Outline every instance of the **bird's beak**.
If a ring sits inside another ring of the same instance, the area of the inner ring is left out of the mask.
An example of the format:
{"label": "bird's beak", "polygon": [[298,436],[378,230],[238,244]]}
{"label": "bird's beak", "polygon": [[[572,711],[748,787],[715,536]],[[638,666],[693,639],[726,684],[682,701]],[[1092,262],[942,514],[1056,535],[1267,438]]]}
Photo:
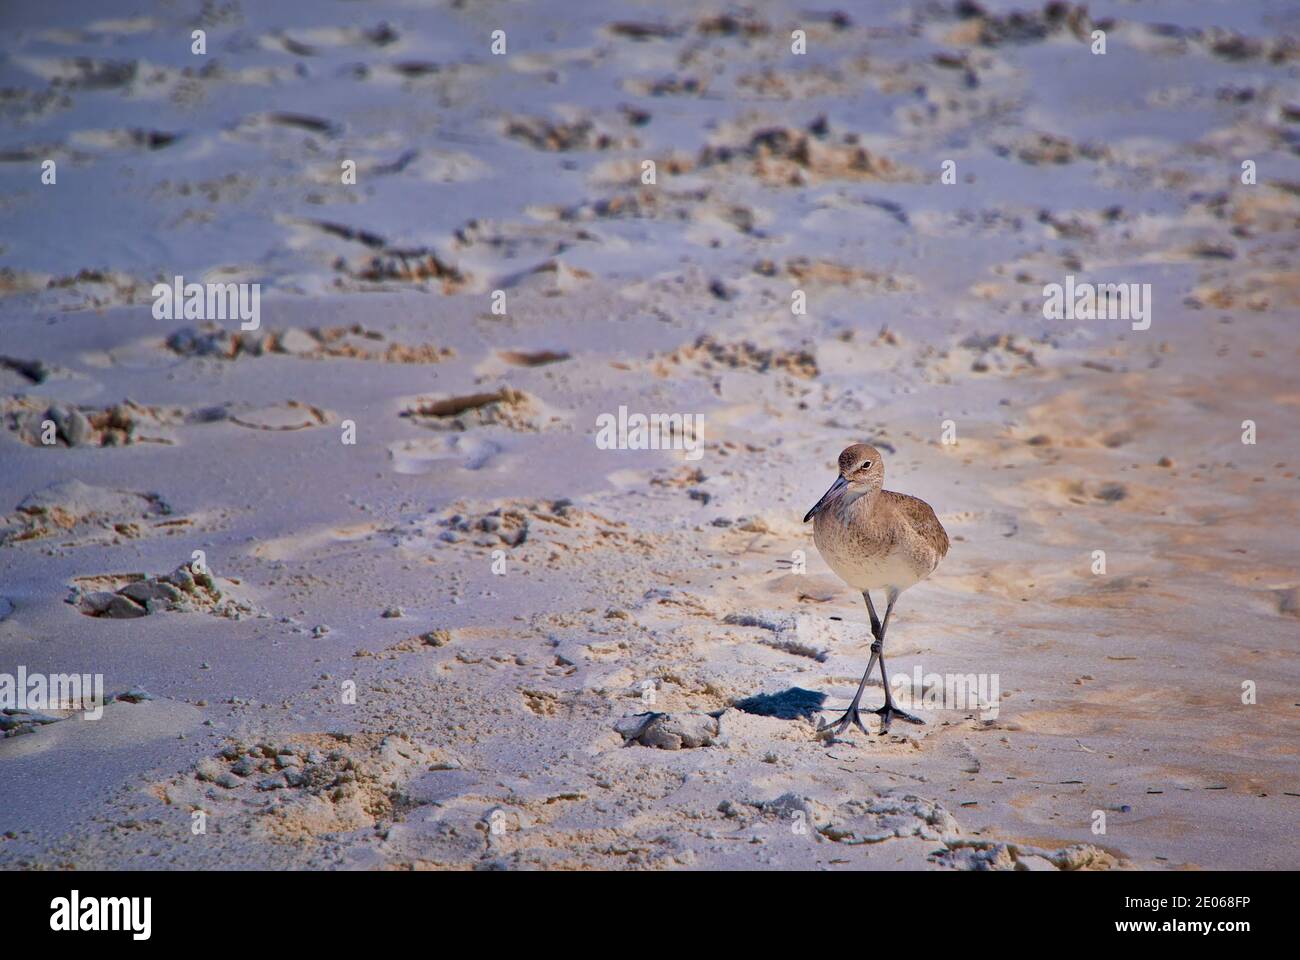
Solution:
{"label": "bird's beak", "polygon": [[847,485],[848,482],[843,475],[840,475],[818,502],[805,516],[803,520],[806,523],[817,515],[840,490]]}

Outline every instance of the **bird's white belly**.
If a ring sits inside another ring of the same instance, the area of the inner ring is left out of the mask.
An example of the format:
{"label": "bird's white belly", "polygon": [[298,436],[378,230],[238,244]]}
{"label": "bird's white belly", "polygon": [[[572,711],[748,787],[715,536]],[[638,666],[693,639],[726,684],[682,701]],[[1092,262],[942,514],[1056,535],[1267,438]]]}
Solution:
{"label": "bird's white belly", "polygon": [[817,544],[820,553],[834,572],[849,586],[859,591],[892,588],[902,591],[922,579],[912,560],[902,551],[896,550],[874,555],[866,551],[844,551],[839,544],[822,543],[819,538]]}

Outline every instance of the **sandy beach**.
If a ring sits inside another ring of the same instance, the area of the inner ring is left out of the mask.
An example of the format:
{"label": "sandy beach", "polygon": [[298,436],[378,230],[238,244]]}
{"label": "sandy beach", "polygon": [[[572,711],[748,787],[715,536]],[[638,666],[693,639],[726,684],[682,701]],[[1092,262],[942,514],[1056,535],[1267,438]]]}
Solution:
{"label": "sandy beach", "polygon": [[[1300,868],[1300,432],[1300,9],[1282,2],[760,4],[283,2],[25,4],[0,16],[0,677],[100,676],[103,714],[0,703],[0,869],[351,869],[1292,870]],[[870,655],[866,608],[820,558],[803,517],[834,478],[839,451],[861,441],[886,454],[885,486],[930,502],[953,542],[936,573],[902,595],[889,629],[894,692],[927,722],[818,740],[817,720],[843,710]],[[255,319],[186,308],[185,284],[259,290]],[[640,416],[673,423],[644,444],[600,427]],[[1080,285],[1116,285],[1130,296],[1081,309]]]}

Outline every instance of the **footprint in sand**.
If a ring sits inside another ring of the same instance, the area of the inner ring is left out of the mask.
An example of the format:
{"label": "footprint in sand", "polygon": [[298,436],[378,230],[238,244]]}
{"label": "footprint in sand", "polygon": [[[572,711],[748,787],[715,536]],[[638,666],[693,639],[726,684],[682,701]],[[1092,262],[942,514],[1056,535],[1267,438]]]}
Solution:
{"label": "footprint in sand", "polygon": [[328,424],[334,422],[336,418],[332,412],[293,400],[263,405],[233,404],[220,409],[226,419],[237,426],[266,431],[295,431]]}
{"label": "footprint in sand", "polygon": [[144,406],[128,401],[101,408],[30,397],[16,397],[0,403],[6,425],[25,444],[46,449],[67,449],[73,447],[128,447],[144,443],[175,445],[180,439],[176,427],[226,421],[242,427],[273,431],[298,430],[333,423],[337,419],[332,412],[294,400],[266,404],[230,403],[201,408],[191,411],[178,407]]}
{"label": "footprint in sand", "polygon": [[92,486],[77,480],[68,480],[30,494],[21,501],[14,512],[0,519],[0,545],[5,546],[26,541],[57,537],[66,545],[79,546],[91,543],[141,537],[162,532],[169,533],[192,526],[193,518],[173,517],[171,507],[160,495]]}
{"label": "footprint in sand", "polygon": [[479,438],[471,434],[452,434],[428,439],[410,440],[392,444],[387,448],[395,472],[399,474],[425,474],[444,467],[449,464],[457,464],[467,470],[479,470],[491,461],[502,449],[499,444]]}
{"label": "footprint in sand", "polygon": [[222,812],[235,807],[258,807],[265,815],[256,819],[257,834],[273,842],[301,844],[306,837],[372,828],[397,818],[395,789],[420,772],[447,762],[441,751],[418,744],[405,733],[375,734],[308,733],[295,733],[279,740],[229,741],[217,755],[200,760],[190,773],[182,774],[156,786],[171,804],[216,806]]}
{"label": "footprint in sand", "polygon": [[511,365],[530,367],[542,366],[565,361],[571,358],[567,351],[556,351],[544,349],[535,351],[513,350],[499,352],[500,358]]}
{"label": "footprint in sand", "polygon": [[339,527],[329,526],[262,541],[252,550],[250,555],[264,561],[276,561],[295,560],[307,557],[321,558],[323,549],[342,544],[349,544],[366,540],[380,528],[375,523],[362,523]]}

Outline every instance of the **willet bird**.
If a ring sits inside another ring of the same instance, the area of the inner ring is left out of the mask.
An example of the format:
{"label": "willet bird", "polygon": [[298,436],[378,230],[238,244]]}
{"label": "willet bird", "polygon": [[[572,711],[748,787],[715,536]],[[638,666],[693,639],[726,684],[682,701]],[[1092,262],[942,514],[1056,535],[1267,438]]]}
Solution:
{"label": "willet bird", "polygon": [[[947,552],[950,540],[931,507],[921,499],[883,489],[884,471],[880,452],[869,444],[853,444],[839,455],[839,477],[804,518],[805,523],[815,518],[814,539],[820,553],[835,573],[849,586],[862,592],[870,617],[873,638],[870,660],[850,706],[835,723],[819,725],[818,735],[839,735],[852,723],[866,733],[858,708],[867,682],[878,659],[886,704],[874,712],[880,717],[882,734],[894,719],[921,724],[920,719],[897,708],[890,689],[883,654],[884,641],[890,617],[899,593],[930,575]],[[878,618],[869,592],[872,588],[886,590],[887,606],[883,621]]]}

